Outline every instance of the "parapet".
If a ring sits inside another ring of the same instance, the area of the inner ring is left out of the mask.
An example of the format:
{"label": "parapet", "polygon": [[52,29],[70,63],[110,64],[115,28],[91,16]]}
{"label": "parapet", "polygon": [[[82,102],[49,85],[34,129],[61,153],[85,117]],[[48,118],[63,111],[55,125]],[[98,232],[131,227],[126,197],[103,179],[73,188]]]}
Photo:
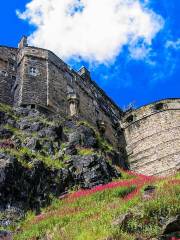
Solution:
{"label": "parapet", "polygon": [[180,108],[180,99],[178,98],[170,98],[168,99],[163,99],[143,106],[137,109],[132,109],[126,112],[125,112],[124,116],[121,121],[121,124],[122,128],[125,128],[133,124],[134,123],[139,121],[150,116],[158,113],[159,112],[171,110],[179,110]]}

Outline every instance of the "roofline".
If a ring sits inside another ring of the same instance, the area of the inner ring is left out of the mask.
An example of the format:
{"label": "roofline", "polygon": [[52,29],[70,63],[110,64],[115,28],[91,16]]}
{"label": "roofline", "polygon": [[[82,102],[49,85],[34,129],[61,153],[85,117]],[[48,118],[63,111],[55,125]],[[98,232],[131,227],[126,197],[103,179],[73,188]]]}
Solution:
{"label": "roofline", "polygon": [[16,47],[10,47],[6,45],[0,45],[0,47],[5,48],[14,49],[18,50],[18,48]]}
{"label": "roofline", "polygon": [[180,100],[180,98],[176,97],[178,98],[165,98],[157,100],[154,101],[143,105],[139,107],[132,110],[133,111],[135,111],[147,106],[155,104],[163,101],[170,100]]}

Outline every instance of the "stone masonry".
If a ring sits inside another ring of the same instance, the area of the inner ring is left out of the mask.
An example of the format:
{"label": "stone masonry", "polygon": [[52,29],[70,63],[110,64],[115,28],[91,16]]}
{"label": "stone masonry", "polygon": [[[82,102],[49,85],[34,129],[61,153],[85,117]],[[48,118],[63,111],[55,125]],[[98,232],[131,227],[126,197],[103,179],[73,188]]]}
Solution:
{"label": "stone masonry", "polygon": [[128,157],[128,160],[132,170],[147,175],[168,175],[180,170],[180,99],[167,99],[147,105],[135,110],[127,112],[123,118],[121,122],[122,126],[124,130],[126,142],[127,144],[126,148]]}
{"label": "stone masonry", "polygon": [[51,113],[56,113],[60,115],[64,118],[83,120],[87,121],[101,132],[108,141],[114,145],[124,159],[128,158],[130,168],[138,172],[150,175],[158,175],[169,174],[179,169],[180,159],[180,140],[179,136],[180,132],[180,99],[169,99],[145,106],[135,110],[123,112],[97,85],[91,78],[89,71],[84,66],[77,72],[72,69],[53,53],[49,50],[28,46],[26,37],[23,37],[20,42],[17,48],[13,48],[4,46],[0,46],[0,102],[6,103],[12,105],[33,108],[40,108]]}

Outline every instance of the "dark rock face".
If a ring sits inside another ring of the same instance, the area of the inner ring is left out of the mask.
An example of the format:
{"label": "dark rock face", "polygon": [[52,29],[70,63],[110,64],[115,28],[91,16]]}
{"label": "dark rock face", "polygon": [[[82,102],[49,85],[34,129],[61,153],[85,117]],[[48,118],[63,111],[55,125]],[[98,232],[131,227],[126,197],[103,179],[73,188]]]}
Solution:
{"label": "dark rock face", "polygon": [[1,111],[0,112],[0,124],[4,123],[5,115],[5,113]]}
{"label": "dark rock face", "polygon": [[37,151],[41,149],[41,145],[38,139],[36,138],[29,138],[28,140],[27,138],[26,144],[22,144],[32,150],[37,150]]}
{"label": "dark rock face", "polygon": [[23,210],[15,206],[13,206],[13,207],[9,205],[6,209],[0,209],[0,216],[1,214],[0,222],[0,226],[5,227],[10,226],[8,225],[13,225],[17,222],[21,220],[25,215]]}
{"label": "dark rock face", "polygon": [[9,130],[5,128],[0,128],[0,139],[8,139],[9,138],[13,135],[12,131]]}
{"label": "dark rock face", "polygon": [[25,208],[37,209],[42,206],[48,203],[50,193],[56,196],[58,196],[65,191],[71,186],[73,185],[73,179],[70,172],[66,169],[53,170],[46,167],[44,165],[41,161],[37,161],[32,168],[28,169],[24,167],[19,163],[15,157],[11,157],[5,154],[0,154],[0,192],[1,198],[0,205],[5,208],[9,205],[15,205],[13,204],[21,205]]}
{"label": "dark rock face", "polygon": [[84,125],[80,125],[70,134],[69,135],[69,144],[72,145],[79,145],[86,148],[92,148],[96,146],[97,142],[95,135],[95,132],[90,128]]}
{"label": "dark rock face", "polygon": [[161,239],[162,240],[175,239],[179,239],[180,237],[180,215],[177,215],[177,216],[170,218],[166,223],[163,228],[163,233]]}
{"label": "dark rock face", "polygon": [[91,188],[97,185],[108,183],[110,181],[114,178],[120,177],[120,176],[116,170],[107,162],[101,157],[100,157],[96,155],[90,155],[86,156],[73,156],[71,157],[71,161],[69,161],[69,167],[72,172],[74,176],[75,182],[83,188]]}
{"label": "dark rock face", "polygon": [[[14,219],[17,220],[23,216],[23,211],[30,209],[34,210],[38,213],[40,208],[50,203],[52,196],[59,196],[65,193],[74,186],[77,185],[83,188],[91,188],[98,185],[107,183],[113,179],[121,176],[108,162],[112,158],[98,155],[99,151],[95,132],[92,128],[85,125],[79,125],[74,121],[69,121],[63,125],[68,131],[64,133],[61,125],[58,120],[58,116],[52,116],[50,117],[42,115],[37,109],[17,108],[8,114],[0,111],[0,216],[4,215],[0,219],[0,226],[6,226],[13,223]],[[78,151],[84,148],[92,150],[95,154],[84,155],[79,156]],[[52,163],[56,160],[56,164]],[[47,161],[51,162],[48,165]],[[42,158],[48,159],[46,161]]]}
{"label": "dark rock face", "polygon": [[112,180],[113,177],[120,177],[116,170],[101,157],[96,155],[82,156],[72,156],[72,157],[68,164],[69,166],[65,169],[55,169],[55,170],[47,168],[41,161],[37,161],[32,168],[25,168],[19,163],[15,157],[12,157],[6,154],[0,154],[0,195],[1,199],[0,204],[5,210],[9,206],[23,206],[24,210],[30,208],[38,211],[41,206],[45,206],[50,200],[48,195],[52,194],[55,196],[59,196],[65,192],[74,185],[79,185],[83,188],[90,188],[100,184],[104,184]]}
{"label": "dark rock face", "polygon": [[0,239],[3,240],[12,240],[13,238],[12,237],[12,233],[10,231],[0,230]]}

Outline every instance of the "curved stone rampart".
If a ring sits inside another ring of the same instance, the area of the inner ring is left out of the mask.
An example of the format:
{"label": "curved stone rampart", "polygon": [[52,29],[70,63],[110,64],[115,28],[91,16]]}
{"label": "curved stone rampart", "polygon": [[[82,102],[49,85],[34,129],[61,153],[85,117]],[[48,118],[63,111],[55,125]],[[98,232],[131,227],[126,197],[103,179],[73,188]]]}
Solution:
{"label": "curved stone rampart", "polygon": [[173,173],[180,169],[180,99],[166,99],[147,105],[135,110],[127,112],[122,121],[122,127],[124,130],[127,146],[126,148],[128,157],[129,164],[131,169],[137,172],[148,175],[168,175]]}

